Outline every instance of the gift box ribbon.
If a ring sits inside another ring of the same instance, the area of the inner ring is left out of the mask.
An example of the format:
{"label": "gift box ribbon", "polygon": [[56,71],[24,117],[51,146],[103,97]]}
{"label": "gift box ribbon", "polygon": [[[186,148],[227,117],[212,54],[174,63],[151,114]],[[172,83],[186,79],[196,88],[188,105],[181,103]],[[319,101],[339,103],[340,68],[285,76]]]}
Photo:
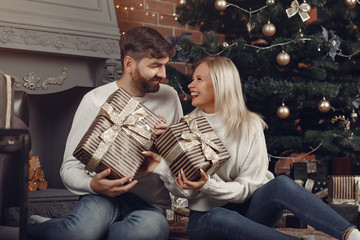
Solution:
{"label": "gift box ribbon", "polygon": [[4,74],[6,81],[5,86],[6,84],[6,95],[7,97],[6,102],[5,119],[5,129],[9,129],[11,127],[11,123],[12,105],[12,93],[13,95],[12,88],[12,83],[10,75]]}
{"label": "gift box ribbon", "polygon": [[197,123],[194,119],[184,119],[189,127],[190,131],[183,131],[181,134],[181,138],[175,146],[167,155],[164,159],[170,165],[182,152],[186,151],[196,145],[201,145],[202,150],[206,159],[212,162],[212,166],[210,170],[214,168],[218,163],[219,159],[217,152],[221,151],[220,150],[220,146],[211,141],[217,138],[216,134],[212,131],[207,133],[201,133],[198,128]]}
{"label": "gift box ribbon", "polygon": [[300,16],[303,22],[304,22],[311,18],[307,12],[308,10],[306,6],[304,5],[299,5],[298,1],[296,0],[295,0],[291,3],[291,7],[287,9],[286,8],[286,12],[289,19],[290,18],[294,16],[295,16],[298,12]]}
{"label": "gift box ribbon", "polygon": [[129,135],[133,137],[148,150],[152,144],[151,138],[152,134],[151,128],[147,125],[143,125],[141,126],[137,123],[144,118],[147,114],[144,108],[142,107],[135,111],[135,110],[139,103],[135,98],[131,98],[120,113],[116,112],[114,109],[109,103],[105,102],[102,106],[99,114],[106,116],[114,124],[110,128],[103,132],[100,136],[101,140],[102,140],[93,154],[92,157],[86,166],[86,170],[93,172],[101,161],[103,157],[115,140],[119,132],[123,130]]}

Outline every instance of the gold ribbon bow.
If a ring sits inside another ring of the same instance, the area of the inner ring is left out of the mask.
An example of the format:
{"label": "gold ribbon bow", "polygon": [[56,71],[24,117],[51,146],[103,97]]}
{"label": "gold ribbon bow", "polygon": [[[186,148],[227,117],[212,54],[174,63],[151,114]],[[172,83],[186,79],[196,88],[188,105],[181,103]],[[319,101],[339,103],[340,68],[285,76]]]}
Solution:
{"label": "gold ribbon bow", "polygon": [[303,22],[304,22],[311,18],[310,17],[308,13],[311,9],[311,7],[309,10],[309,4],[305,3],[304,5],[304,3],[300,5],[299,4],[297,0],[294,0],[291,4],[291,8],[286,9],[286,11],[288,18],[295,16],[298,12]]}
{"label": "gold ribbon bow", "polygon": [[144,118],[147,114],[144,108],[140,108],[136,111],[134,111],[139,103],[135,98],[131,98],[130,100],[123,109],[120,113],[117,113],[111,105],[106,102],[102,105],[101,109],[100,114],[104,115],[113,122],[112,126],[101,134],[100,137],[102,140],[93,154],[91,158],[86,167],[89,172],[93,172],[101,161],[106,152],[107,152],[121,130],[123,130],[129,135],[133,137],[147,149],[151,147],[152,143],[151,141],[152,131],[148,125],[142,126],[138,125],[138,122]]}
{"label": "gold ribbon bow", "polygon": [[204,134],[199,131],[195,119],[189,120],[185,119],[187,124],[190,128],[190,132],[186,131],[182,131],[181,138],[182,138],[179,142],[169,153],[164,159],[169,165],[179,156],[181,152],[185,151],[196,145],[201,145],[202,150],[206,159],[212,162],[212,167],[211,169],[215,167],[219,161],[217,152],[221,151],[220,150],[220,146],[211,141],[217,138],[216,134],[212,131]]}

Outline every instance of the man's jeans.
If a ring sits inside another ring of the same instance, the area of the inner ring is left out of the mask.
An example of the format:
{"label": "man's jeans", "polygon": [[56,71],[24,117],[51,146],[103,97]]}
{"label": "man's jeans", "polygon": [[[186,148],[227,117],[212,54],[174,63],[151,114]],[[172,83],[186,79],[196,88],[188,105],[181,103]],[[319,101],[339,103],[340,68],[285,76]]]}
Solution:
{"label": "man's jeans", "polygon": [[260,240],[289,240],[298,238],[286,235],[272,228],[280,219],[285,209],[287,209],[299,218],[315,228],[332,236],[338,239],[342,239],[347,231],[352,225],[344,219],[325,203],[286,176],[278,176],[260,188],[255,192],[250,200],[242,204],[236,204],[230,203],[222,207],[214,208],[206,212],[191,211],[188,229],[188,235],[190,239],[196,240],[200,240],[204,239],[209,240],[243,239]]}
{"label": "man's jeans", "polygon": [[145,202],[134,194],[127,193],[114,198],[97,195],[86,195],[81,198],[71,213],[64,219],[53,219],[43,223],[37,224],[28,224],[28,235],[30,239],[67,240],[91,240],[106,239],[111,240],[115,239],[128,240],[152,240],[165,240],[168,238],[169,230],[168,222],[163,214],[158,210]]}

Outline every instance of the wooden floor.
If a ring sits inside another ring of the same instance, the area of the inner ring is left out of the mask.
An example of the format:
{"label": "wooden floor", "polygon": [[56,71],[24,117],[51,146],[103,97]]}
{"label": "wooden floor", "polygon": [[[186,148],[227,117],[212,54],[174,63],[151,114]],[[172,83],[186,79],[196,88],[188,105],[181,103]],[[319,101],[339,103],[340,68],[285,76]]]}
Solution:
{"label": "wooden floor", "polygon": [[[319,231],[317,231],[310,227],[306,228],[308,229],[287,228],[274,228],[277,230],[285,234],[300,238],[310,235],[314,235],[314,240],[336,240],[336,239],[326,234]],[[188,240],[187,235],[186,237],[186,232],[185,228],[181,227],[171,227],[170,233],[169,240]]]}

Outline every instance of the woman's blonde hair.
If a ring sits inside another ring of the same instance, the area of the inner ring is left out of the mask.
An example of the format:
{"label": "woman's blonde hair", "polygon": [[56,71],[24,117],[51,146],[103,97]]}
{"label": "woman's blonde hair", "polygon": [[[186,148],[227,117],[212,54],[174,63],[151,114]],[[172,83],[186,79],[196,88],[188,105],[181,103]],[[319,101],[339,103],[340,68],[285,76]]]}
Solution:
{"label": "woman's blonde hair", "polygon": [[232,134],[243,134],[248,135],[252,129],[260,126],[259,123],[260,122],[262,129],[267,128],[266,124],[260,115],[253,112],[249,111],[246,105],[242,91],[240,76],[238,70],[232,61],[228,58],[219,56],[207,57],[199,61],[195,66],[196,67],[203,63],[207,64],[209,68],[210,74],[214,88],[215,100],[215,110],[224,122],[227,128],[226,136],[228,137]]}

